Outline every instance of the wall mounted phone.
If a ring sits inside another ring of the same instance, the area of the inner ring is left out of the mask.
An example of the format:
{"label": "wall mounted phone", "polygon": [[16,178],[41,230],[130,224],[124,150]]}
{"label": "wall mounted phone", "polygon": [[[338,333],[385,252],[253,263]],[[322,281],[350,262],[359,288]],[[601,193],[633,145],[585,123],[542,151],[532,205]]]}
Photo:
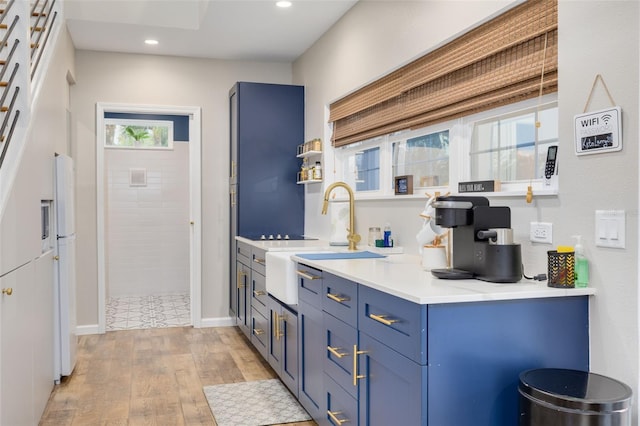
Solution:
{"label": "wall mounted phone", "polygon": [[558,147],[556,146],[551,146],[548,148],[545,166],[545,170],[544,174],[546,179],[550,179],[556,172],[557,155],[557,151]]}

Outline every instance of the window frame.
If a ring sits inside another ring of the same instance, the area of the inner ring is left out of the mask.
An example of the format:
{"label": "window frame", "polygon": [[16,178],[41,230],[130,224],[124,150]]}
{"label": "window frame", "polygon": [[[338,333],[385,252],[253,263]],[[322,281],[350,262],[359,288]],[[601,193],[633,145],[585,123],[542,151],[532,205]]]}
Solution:
{"label": "window frame", "polygon": [[[557,93],[552,93],[538,98],[530,99],[467,116],[439,123],[418,129],[400,131],[341,147],[332,147],[336,171],[335,180],[344,180],[343,171],[344,163],[350,154],[375,147],[380,147],[380,189],[376,191],[356,191],[354,186],[354,193],[357,200],[394,199],[407,199],[424,198],[427,193],[447,193],[458,194],[458,183],[470,180],[471,166],[470,151],[475,123],[486,122],[503,116],[507,117],[558,106]],[[395,195],[393,168],[393,143],[429,134],[440,132],[445,130],[449,130],[449,185],[426,187],[419,187],[414,180],[414,195]],[[482,196],[503,197],[525,196],[530,185],[535,196],[554,196],[558,194],[559,186],[558,175],[549,180],[535,177],[525,180],[501,182],[501,192],[483,192]],[[324,183],[325,187],[332,183],[328,175]],[[327,129],[330,139],[331,125]],[[536,136],[536,152],[538,143]]]}

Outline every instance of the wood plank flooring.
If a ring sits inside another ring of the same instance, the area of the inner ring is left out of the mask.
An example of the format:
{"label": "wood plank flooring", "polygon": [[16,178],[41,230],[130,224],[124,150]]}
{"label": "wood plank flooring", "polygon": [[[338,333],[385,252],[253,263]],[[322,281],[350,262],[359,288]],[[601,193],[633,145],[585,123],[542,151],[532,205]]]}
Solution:
{"label": "wood plank flooring", "polygon": [[[77,363],[73,374],[55,386],[41,420],[40,426],[149,425],[169,426],[190,425],[216,425],[203,392],[202,386],[274,378],[276,374],[236,327],[205,328],[177,327],[172,328],[114,331],[99,335],[80,336]],[[288,423],[288,426],[316,426],[316,422]]]}

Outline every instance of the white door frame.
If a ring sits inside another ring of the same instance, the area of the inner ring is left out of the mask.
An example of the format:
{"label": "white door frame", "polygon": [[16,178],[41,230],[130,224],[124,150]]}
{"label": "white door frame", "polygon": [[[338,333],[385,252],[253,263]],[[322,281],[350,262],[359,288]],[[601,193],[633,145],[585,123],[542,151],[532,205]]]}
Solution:
{"label": "white door frame", "polygon": [[105,201],[104,120],[104,112],[110,112],[149,114],[189,115],[189,158],[190,220],[190,306],[191,324],[197,328],[201,327],[201,237],[202,233],[201,218],[201,109],[197,107],[190,107],[105,103],[98,102],[96,106],[96,179],[97,201],[97,261],[98,283],[98,333],[104,333],[106,329],[106,277],[105,256],[106,250],[105,227]]}

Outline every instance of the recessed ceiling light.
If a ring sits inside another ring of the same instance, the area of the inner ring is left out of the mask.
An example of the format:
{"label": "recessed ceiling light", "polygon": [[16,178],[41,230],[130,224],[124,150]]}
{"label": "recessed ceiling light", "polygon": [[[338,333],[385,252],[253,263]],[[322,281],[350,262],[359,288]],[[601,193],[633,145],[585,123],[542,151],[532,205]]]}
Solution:
{"label": "recessed ceiling light", "polygon": [[292,5],[291,1],[283,0],[281,0],[276,3],[276,4],[278,7],[285,8],[289,7]]}
{"label": "recessed ceiling light", "polygon": [[145,44],[150,45],[157,45],[159,43],[158,40],[152,39],[146,39],[144,42]]}

